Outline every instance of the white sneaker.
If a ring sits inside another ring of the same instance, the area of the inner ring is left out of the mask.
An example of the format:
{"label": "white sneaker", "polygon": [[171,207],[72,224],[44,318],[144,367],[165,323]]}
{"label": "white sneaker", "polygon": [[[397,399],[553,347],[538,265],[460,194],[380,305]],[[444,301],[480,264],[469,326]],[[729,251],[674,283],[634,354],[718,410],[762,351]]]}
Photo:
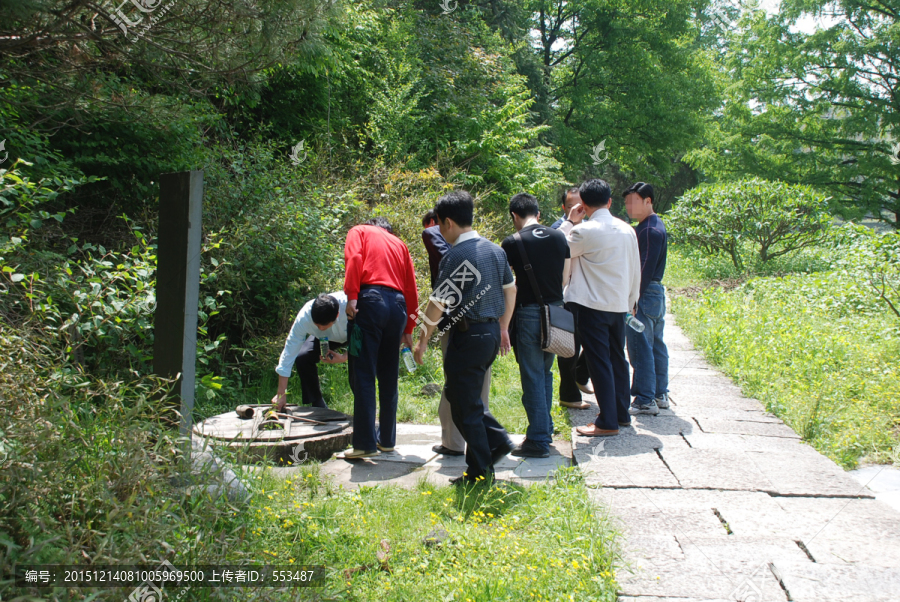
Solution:
{"label": "white sneaker", "polygon": [[658,397],[654,400],[656,404],[659,409],[669,409],[670,407],[668,393],[665,393]]}

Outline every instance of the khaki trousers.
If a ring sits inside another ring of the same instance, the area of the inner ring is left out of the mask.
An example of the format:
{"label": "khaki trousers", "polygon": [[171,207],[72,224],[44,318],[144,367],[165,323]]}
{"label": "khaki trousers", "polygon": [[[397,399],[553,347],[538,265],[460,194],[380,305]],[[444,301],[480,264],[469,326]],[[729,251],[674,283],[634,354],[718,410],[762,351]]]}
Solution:
{"label": "khaki trousers", "polygon": [[[452,419],[450,406],[445,393],[442,391],[439,409],[439,417],[442,429],[441,444],[445,447],[457,451],[464,452],[466,448],[465,439],[457,428]],[[489,412],[489,400],[491,381],[491,371],[487,370],[481,392],[481,397],[484,407],[485,412]],[[446,356],[447,348],[450,339],[449,332],[440,337],[440,342],[442,353],[442,358]]]}

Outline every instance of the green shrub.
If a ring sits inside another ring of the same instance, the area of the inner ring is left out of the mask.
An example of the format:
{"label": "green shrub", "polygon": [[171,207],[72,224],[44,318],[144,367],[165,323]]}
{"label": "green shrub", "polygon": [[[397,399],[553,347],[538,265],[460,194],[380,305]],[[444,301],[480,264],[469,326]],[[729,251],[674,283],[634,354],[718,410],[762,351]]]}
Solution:
{"label": "green shrub", "polygon": [[748,248],[753,249],[762,263],[818,243],[830,225],[831,219],[827,212],[827,199],[809,187],[754,179],[714,185],[704,185],[686,192],[665,218],[672,240],[699,248],[710,255],[727,254],[737,270],[744,271],[748,263]]}

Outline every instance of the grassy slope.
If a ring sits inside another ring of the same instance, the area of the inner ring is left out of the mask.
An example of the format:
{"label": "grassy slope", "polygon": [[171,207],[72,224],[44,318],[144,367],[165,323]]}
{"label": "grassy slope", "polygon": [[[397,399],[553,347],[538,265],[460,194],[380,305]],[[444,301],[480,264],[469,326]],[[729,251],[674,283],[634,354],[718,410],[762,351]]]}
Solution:
{"label": "grassy slope", "polygon": [[893,316],[873,302],[857,285],[855,275],[829,269],[826,252],[818,251],[766,267],[772,273],[782,272],[786,275],[755,277],[736,287],[711,286],[701,292],[696,289],[713,279],[735,276],[726,263],[697,255],[676,247],[671,250],[667,281],[675,297],[673,309],[681,327],[710,360],[738,382],[746,394],[759,399],[819,450],[849,469],[860,461],[899,462],[898,443],[900,432],[900,325]]}

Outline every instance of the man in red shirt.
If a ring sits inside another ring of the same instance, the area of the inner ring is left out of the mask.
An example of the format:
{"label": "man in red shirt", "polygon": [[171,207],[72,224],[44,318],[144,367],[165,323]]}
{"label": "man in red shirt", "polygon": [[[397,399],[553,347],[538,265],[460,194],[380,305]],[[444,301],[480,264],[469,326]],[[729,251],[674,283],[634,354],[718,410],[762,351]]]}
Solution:
{"label": "man in red shirt", "polygon": [[[406,245],[394,235],[388,220],[378,217],[348,231],[345,246],[345,276],[344,291],[347,296],[349,376],[354,398],[353,450],[343,454],[346,459],[369,457],[394,448],[396,436],[396,416],[398,397],[399,350],[401,346],[411,346],[418,300],[413,262]],[[376,377],[378,382],[379,404],[379,430],[375,429],[376,391]]]}

